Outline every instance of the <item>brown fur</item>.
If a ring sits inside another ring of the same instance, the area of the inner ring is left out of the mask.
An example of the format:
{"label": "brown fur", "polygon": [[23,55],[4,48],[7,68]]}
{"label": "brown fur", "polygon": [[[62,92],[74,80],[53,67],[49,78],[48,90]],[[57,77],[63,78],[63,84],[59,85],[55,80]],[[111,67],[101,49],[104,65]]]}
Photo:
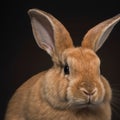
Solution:
{"label": "brown fur", "polygon": [[[100,38],[104,37],[104,31],[105,33],[105,37],[110,26],[114,27],[113,23],[117,23],[119,21],[120,17],[118,16],[111,20],[110,25],[108,25],[106,21],[102,23],[104,27],[98,25],[96,29],[100,29],[101,33],[94,33],[93,30],[89,32],[89,36],[96,35],[91,42],[91,37],[83,40],[81,47],[74,47],[69,33],[61,23],[55,18],[51,15],[43,11],[35,9],[30,9],[29,13],[33,30],[34,37],[38,45],[48,53],[51,57],[53,61],[54,65],[48,70],[40,73],[34,76],[25,82],[21,87],[17,89],[15,93],[9,102],[5,117],[5,120],[111,120],[111,108],[110,104],[112,97],[111,99],[112,94],[110,86],[107,80],[101,75],[100,70],[100,61],[99,57],[95,54],[96,49],[100,48],[100,47],[103,42]],[[69,69],[69,73],[66,73],[65,66],[68,65]],[[98,39],[96,39],[97,35]]]}

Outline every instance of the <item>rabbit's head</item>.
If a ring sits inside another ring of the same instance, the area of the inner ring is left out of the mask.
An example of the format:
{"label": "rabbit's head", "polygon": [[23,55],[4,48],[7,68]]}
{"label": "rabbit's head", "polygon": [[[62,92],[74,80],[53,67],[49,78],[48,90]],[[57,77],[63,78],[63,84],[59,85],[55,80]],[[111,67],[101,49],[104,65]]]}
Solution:
{"label": "rabbit's head", "polygon": [[[46,83],[44,93],[48,97],[46,97],[48,102],[55,107],[59,107],[63,108],[63,106],[68,106],[72,108],[77,108],[75,107],[82,108],[87,107],[98,106],[103,103],[106,102],[110,102],[111,98],[111,90],[109,84],[105,78],[101,75],[100,70],[100,60],[96,53],[96,52],[103,44],[112,30],[113,28],[120,19],[120,15],[118,15],[110,19],[106,20],[99,24],[94,27],[87,32],[83,39],[81,46],[77,47],[74,46],[71,38],[68,31],[66,29],[58,20],[48,13],[45,12],[37,9],[30,9],[28,13],[29,13],[31,20],[32,28],[35,39],[39,47],[43,49],[50,55],[52,59],[54,64],[53,69],[49,70],[48,74],[46,78]],[[58,105],[56,101],[62,101],[61,102],[61,104],[58,102]]]}

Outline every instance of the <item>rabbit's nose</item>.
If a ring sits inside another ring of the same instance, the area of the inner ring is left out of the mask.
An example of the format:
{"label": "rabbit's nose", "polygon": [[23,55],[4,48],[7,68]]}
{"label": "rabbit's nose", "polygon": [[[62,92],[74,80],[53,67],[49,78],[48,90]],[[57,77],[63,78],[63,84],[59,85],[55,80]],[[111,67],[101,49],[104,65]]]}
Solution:
{"label": "rabbit's nose", "polygon": [[95,89],[91,90],[87,90],[83,88],[82,91],[84,95],[89,96],[94,96],[96,94],[97,90]]}

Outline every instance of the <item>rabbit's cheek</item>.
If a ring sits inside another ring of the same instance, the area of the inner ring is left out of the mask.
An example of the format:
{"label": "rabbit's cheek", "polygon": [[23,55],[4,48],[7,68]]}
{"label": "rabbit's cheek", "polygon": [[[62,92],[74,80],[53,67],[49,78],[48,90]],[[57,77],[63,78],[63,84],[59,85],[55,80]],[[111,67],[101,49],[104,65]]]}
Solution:
{"label": "rabbit's cheek", "polygon": [[103,100],[105,96],[105,88],[102,82],[100,80],[98,88],[98,99],[99,101],[103,101]]}
{"label": "rabbit's cheek", "polygon": [[60,81],[61,83],[60,82],[57,88],[57,91],[59,99],[62,101],[66,101],[67,99],[67,95],[68,81],[65,79],[62,80],[64,81]]}
{"label": "rabbit's cheek", "polygon": [[76,85],[72,83],[73,84],[70,84],[67,90],[67,98],[70,104],[75,104],[73,105],[78,104],[82,104],[86,103],[86,99],[87,100],[85,95],[80,91],[82,90],[79,90],[79,89]]}
{"label": "rabbit's cheek", "polygon": [[97,105],[103,102],[103,96],[102,95],[98,95],[99,93],[97,91],[96,95],[92,96],[91,96],[90,100],[93,105]]}

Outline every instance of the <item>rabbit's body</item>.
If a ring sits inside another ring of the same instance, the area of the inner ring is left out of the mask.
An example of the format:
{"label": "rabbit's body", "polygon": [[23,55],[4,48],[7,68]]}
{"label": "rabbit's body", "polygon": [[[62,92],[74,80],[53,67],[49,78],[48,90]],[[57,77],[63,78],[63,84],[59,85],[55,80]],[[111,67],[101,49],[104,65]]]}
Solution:
{"label": "rabbit's body", "polygon": [[[106,117],[106,120],[110,120],[110,117],[109,117],[111,113],[110,104],[108,103],[104,103],[94,108],[89,109],[91,108],[75,109],[68,110],[67,107],[63,108],[62,109],[57,107],[58,108],[53,108],[53,106],[45,100],[43,93],[44,89],[42,86],[42,84],[46,84],[45,81],[44,75],[47,74],[51,74],[52,71],[50,71],[50,73],[43,72],[38,74],[34,76],[23,84],[16,92],[12,99],[11,98],[10,104],[6,118],[8,120],[85,120],[105,120]],[[63,102],[63,103],[59,104],[60,107],[61,107],[60,105],[65,106],[67,104]],[[66,104],[64,105],[62,104]],[[109,112],[106,112],[107,111]]]}
{"label": "rabbit's body", "polygon": [[40,73],[34,76],[23,84],[15,93],[8,104],[8,108],[6,113],[5,120],[111,120],[111,108],[110,103],[112,94],[110,86],[107,80],[101,75],[100,70],[100,61],[99,57],[95,53],[102,45],[106,39],[106,38],[114,26],[120,19],[119,15],[102,23],[89,31],[83,39],[81,47],[74,47],[70,36],[68,32],[64,27],[59,21],[49,14],[39,10],[35,9],[30,9],[29,13],[31,20],[33,31],[35,38],[39,46],[47,52],[52,58],[54,65],[48,70]]}

